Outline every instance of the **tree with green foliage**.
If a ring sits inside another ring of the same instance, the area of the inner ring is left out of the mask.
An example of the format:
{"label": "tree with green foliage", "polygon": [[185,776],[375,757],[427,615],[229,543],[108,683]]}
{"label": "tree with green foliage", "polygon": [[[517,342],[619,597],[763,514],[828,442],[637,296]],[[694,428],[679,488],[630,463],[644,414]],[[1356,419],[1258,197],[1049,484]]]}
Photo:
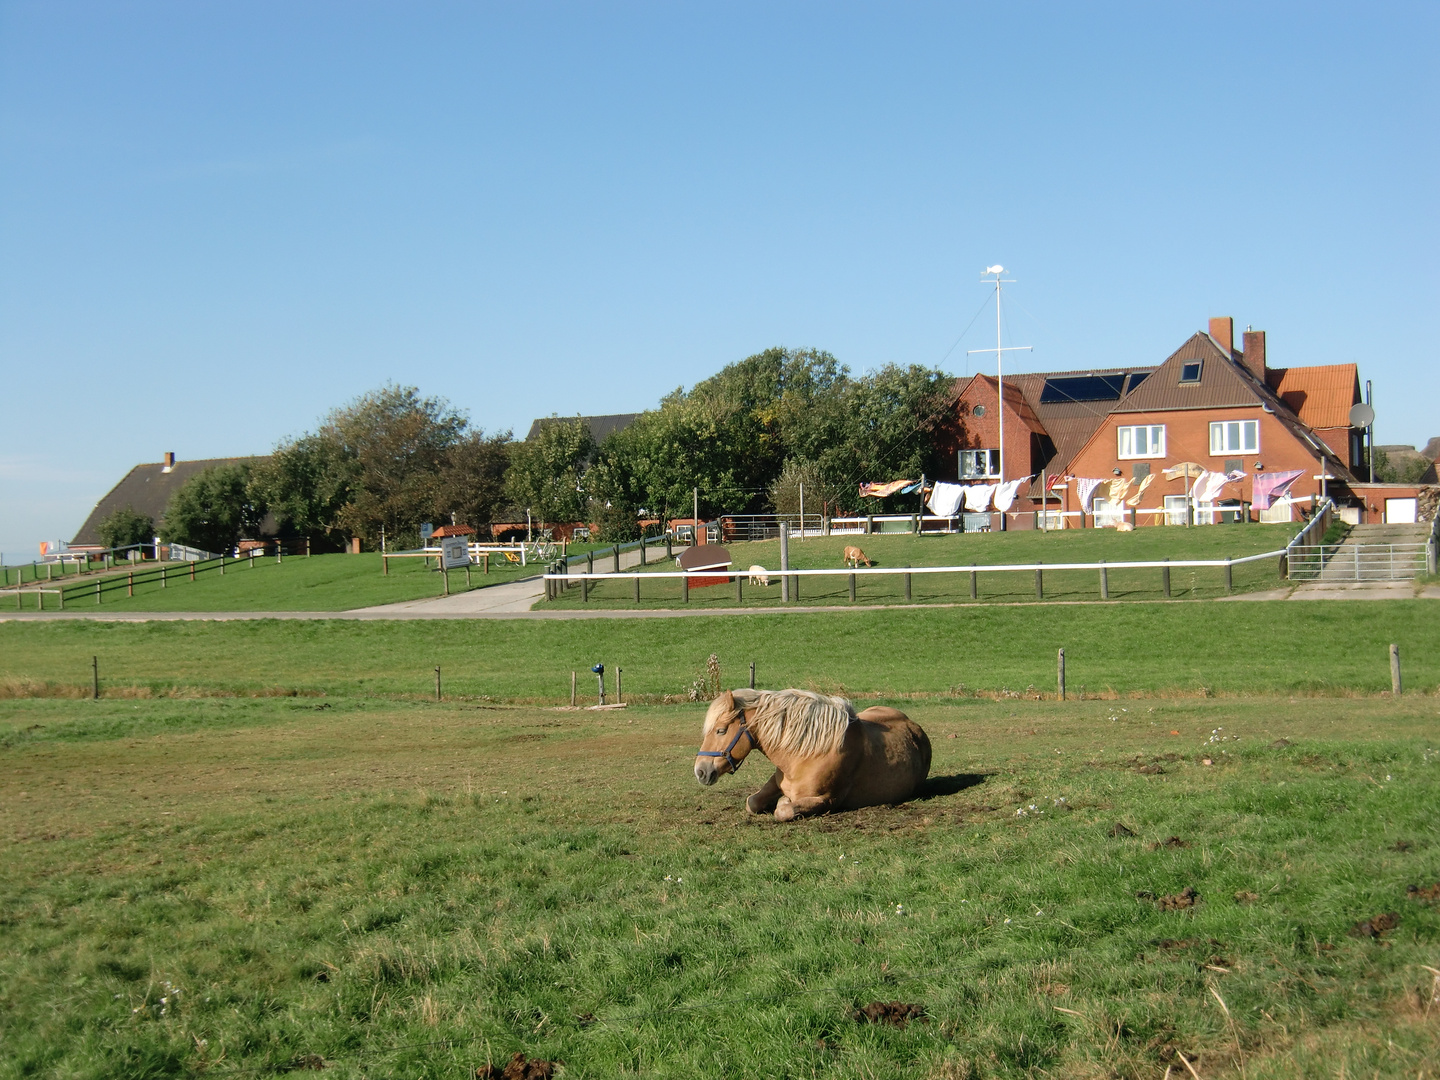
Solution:
{"label": "tree with green foliage", "polygon": [[156,533],[153,518],[135,510],[133,506],[127,505],[114,510],[99,523],[98,532],[102,542],[108,548],[113,549],[151,543]]}
{"label": "tree with green foliage", "polygon": [[242,463],[209,467],[187,480],[172,496],[163,515],[160,534],[163,541],[191,546],[218,553],[231,551],[242,536],[255,534],[265,513],[264,505],[256,502],[251,486],[251,465]]}
{"label": "tree with green foliage", "polygon": [[482,430],[469,431],[448,450],[439,476],[438,515],[447,519],[453,515],[456,521],[483,530],[490,525],[506,502],[505,479],[515,444],[509,431],[487,437]]}
{"label": "tree with green foliage", "polygon": [[255,488],[274,512],[282,530],[295,534],[327,537],[334,546],[355,535],[372,547],[379,547],[383,535],[392,548],[418,545],[421,522],[454,517],[480,529],[488,525],[502,494],[512,437],[507,432],[493,437],[470,427],[468,418],[442,398],[422,396],[416,388],[390,385],[368,393],[329,414],[316,431],[281,444],[256,477]]}
{"label": "tree with green foliage", "polygon": [[609,482],[628,491],[635,504],[661,516],[689,516],[693,489],[699,487],[702,516],[723,512],[757,512],[772,508],[787,460],[806,470],[816,493],[815,510],[859,507],[858,486],[862,481],[908,475],[942,475],[959,432],[952,392],[953,377],[933,368],[888,366],[854,379],[828,352],[774,348],[731,365],[686,392],[678,390],[607,441],[598,455],[619,478]]}
{"label": "tree with green foliage", "polygon": [[513,446],[505,486],[506,494],[517,509],[528,510],[534,518],[548,522],[574,522],[587,520],[588,501],[583,481],[586,466],[596,449],[587,423],[582,419],[562,419],[557,417],[543,422],[535,436]]}

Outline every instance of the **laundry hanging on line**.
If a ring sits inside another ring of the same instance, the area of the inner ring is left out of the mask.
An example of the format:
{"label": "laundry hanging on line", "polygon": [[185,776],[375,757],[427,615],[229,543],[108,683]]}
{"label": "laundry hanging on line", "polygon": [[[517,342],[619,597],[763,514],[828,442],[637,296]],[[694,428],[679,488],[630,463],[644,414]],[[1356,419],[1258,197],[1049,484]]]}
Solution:
{"label": "laundry hanging on line", "polygon": [[1254,478],[1253,495],[1253,504],[1257,510],[1266,510],[1271,508],[1273,498],[1283,495],[1296,478],[1302,475],[1303,469],[1278,473],[1258,475]]}
{"label": "laundry hanging on line", "polygon": [[1108,490],[1108,498],[1111,503],[1117,505],[1123,502],[1131,484],[1131,479],[1121,477],[1109,481]]}
{"label": "laundry hanging on line", "polygon": [[998,486],[993,497],[994,505],[996,510],[1002,512],[1008,511],[1013,504],[1020,486],[1030,481],[1031,475],[1023,478],[1007,482]]}
{"label": "laundry hanging on line", "polygon": [[965,499],[966,488],[961,485],[936,481],[932,490],[927,505],[934,515],[947,518],[954,516]]}
{"label": "laundry hanging on line", "polygon": [[1144,492],[1151,484],[1154,480],[1154,474],[1146,474],[1139,482],[1133,495],[1128,499],[1127,504],[1131,507],[1138,507]]}
{"label": "laundry hanging on line", "polygon": [[863,483],[859,485],[859,493],[861,497],[870,497],[881,498],[889,496],[912,484],[912,480],[906,479],[881,483]]}
{"label": "laundry hanging on line", "polygon": [[992,497],[999,485],[989,484],[991,485],[970,485],[965,487],[965,509],[969,512],[984,512],[989,508]]}
{"label": "laundry hanging on line", "polygon": [[1077,492],[1082,512],[1088,512],[1091,508],[1091,501],[1095,491],[1104,481],[1100,479],[1084,478],[1076,477]]}

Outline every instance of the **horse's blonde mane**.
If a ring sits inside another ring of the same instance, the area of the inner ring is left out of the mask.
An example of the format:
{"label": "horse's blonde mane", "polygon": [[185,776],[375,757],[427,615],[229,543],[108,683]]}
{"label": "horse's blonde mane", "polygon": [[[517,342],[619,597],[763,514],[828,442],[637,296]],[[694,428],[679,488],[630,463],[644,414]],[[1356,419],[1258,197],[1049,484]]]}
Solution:
{"label": "horse's blonde mane", "polygon": [[771,691],[738,689],[732,692],[736,706],[746,710],[754,709],[749,724],[763,748],[809,756],[835,752],[840,749],[848,726],[857,715],[850,700],[798,689]]}

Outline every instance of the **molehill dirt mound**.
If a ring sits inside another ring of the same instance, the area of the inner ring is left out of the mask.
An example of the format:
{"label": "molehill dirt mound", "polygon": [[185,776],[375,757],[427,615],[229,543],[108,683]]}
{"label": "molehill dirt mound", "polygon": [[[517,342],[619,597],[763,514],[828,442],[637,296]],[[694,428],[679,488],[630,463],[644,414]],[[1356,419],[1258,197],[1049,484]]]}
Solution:
{"label": "molehill dirt mound", "polygon": [[1135,837],[1136,833],[1122,823],[1116,822],[1108,831],[1108,835],[1112,837],[1118,838]]}
{"label": "molehill dirt mound", "polygon": [[1359,922],[1348,932],[1351,937],[1377,939],[1383,934],[1399,925],[1400,917],[1395,913],[1384,913]]}
{"label": "molehill dirt mound", "polygon": [[886,1024],[903,1029],[912,1019],[922,1022],[926,1020],[924,1006],[920,1004],[895,1001],[888,1002],[874,1001],[852,1012],[852,1017],[856,1022]]}
{"label": "molehill dirt mound", "polygon": [[477,1080],[551,1080],[556,1063],[551,1061],[525,1058],[523,1054],[517,1052],[503,1068],[493,1064],[477,1069],[476,1074]]}
{"label": "molehill dirt mound", "polygon": [[1410,885],[1406,888],[1407,895],[1410,899],[1420,901],[1435,901],[1440,900],[1440,882],[1425,886]]}
{"label": "molehill dirt mound", "polygon": [[1164,841],[1152,843],[1148,846],[1151,851],[1162,849],[1188,848],[1190,846],[1188,842],[1177,836],[1171,836]]}
{"label": "molehill dirt mound", "polygon": [[1195,906],[1200,901],[1200,894],[1191,886],[1186,886],[1180,893],[1159,896],[1147,890],[1143,890],[1136,893],[1137,899],[1154,902],[1159,910],[1164,911],[1181,910]]}

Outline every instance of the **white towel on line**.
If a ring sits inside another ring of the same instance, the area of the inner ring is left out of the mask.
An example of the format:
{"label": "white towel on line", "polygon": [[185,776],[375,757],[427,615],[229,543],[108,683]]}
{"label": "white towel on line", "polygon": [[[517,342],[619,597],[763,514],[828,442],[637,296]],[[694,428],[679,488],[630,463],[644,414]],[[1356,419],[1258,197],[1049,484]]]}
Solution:
{"label": "white towel on line", "polygon": [[960,485],[941,482],[936,481],[927,504],[930,510],[936,515],[942,517],[951,517],[956,513],[965,497],[965,488]]}
{"label": "white towel on line", "polygon": [[996,489],[997,485],[970,485],[965,488],[965,509],[970,512],[983,512],[987,510],[990,504],[991,498]]}

